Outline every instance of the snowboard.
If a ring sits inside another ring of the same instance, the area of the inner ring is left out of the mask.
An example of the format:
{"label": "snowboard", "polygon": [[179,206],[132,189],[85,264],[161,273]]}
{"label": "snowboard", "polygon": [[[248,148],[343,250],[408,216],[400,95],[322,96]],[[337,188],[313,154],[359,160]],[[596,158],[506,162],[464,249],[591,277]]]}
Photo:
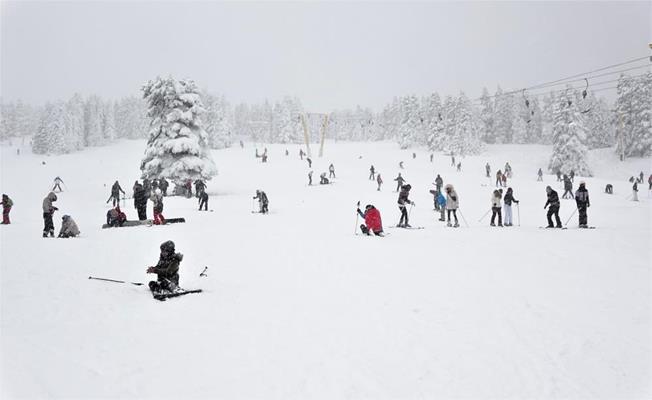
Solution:
{"label": "snowboard", "polygon": [[544,226],[540,226],[539,229],[543,229],[558,230],[564,230],[568,229],[567,227],[557,228],[555,226],[555,228]]}
{"label": "snowboard", "polygon": [[423,226],[404,227],[402,227],[404,226],[391,226],[388,228],[393,228],[406,229],[411,230],[409,229],[417,230],[421,229],[425,229],[425,227]]}
{"label": "snowboard", "polygon": [[[129,221],[125,221],[121,227],[128,227],[145,225],[149,226],[153,226],[153,220],[149,219],[140,221],[138,220]],[[164,225],[176,223],[185,223],[185,218],[169,218],[171,219],[166,219]],[[113,227],[107,224],[103,224],[102,229],[113,228]],[[119,228],[119,226],[115,228]]]}
{"label": "snowboard", "polygon": [[167,293],[151,293],[153,294],[153,298],[160,301],[164,301],[168,299],[168,298],[179,297],[188,294],[197,293],[201,293],[203,289],[196,289],[194,290],[183,290]]}

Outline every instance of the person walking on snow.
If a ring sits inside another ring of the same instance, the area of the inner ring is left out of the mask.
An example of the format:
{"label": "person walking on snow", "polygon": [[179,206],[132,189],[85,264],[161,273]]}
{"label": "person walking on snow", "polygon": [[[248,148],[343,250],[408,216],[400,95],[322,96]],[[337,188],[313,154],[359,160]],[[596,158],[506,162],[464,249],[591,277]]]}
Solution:
{"label": "person walking on snow", "polygon": [[455,167],[456,164],[455,159],[454,153],[451,153],[451,166]]}
{"label": "person walking on snow", "polygon": [[200,198],[200,194],[205,191],[205,190],[207,186],[201,179],[197,179],[194,183],[195,187],[195,194],[197,198]]}
{"label": "person walking on snow", "polygon": [[156,266],[151,266],[147,268],[146,273],[153,273],[157,274],[157,281],[149,281],[149,289],[154,293],[159,293],[164,291],[171,292],[175,291],[179,285],[179,269],[180,263],[183,259],[183,255],[179,253],[175,253],[175,245],[173,241],[168,240],[160,245],[160,257]]}
{"label": "person walking on snow", "polygon": [[501,177],[502,178],[502,182],[501,186],[503,187],[507,187],[507,181],[508,175],[504,173],[503,173]]}
{"label": "person walking on snow", "polygon": [[142,221],[147,219],[146,210],[148,197],[146,192],[144,188],[140,183],[136,182],[133,189],[134,189],[133,196],[134,202],[134,206],[137,211],[138,219]]}
{"label": "person walking on snow", "polygon": [[268,198],[265,192],[260,190],[256,190],[256,196],[253,197],[253,199],[258,199],[259,201],[259,212],[265,215],[268,211]]}
{"label": "person walking on snow", "polygon": [[62,225],[60,231],[58,235],[59,238],[64,238],[77,237],[80,233],[79,229],[76,223],[72,218],[72,217],[68,215],[64,215],[62,218]]}
{"label": "person walking on snow", "polygon": [[520,204],[518,200],[514,198],[512,187],[508,188],[503,200],[504,200],[504,226],[513,226],[512,213],[512,203]]}
{"label": "person walking on snow", "polygon": [[375,178],[375,169],[373,165],[371,165],[370,170],[369,180],[374,180]]}
{"label": "person walking on snow", "polygon": [[556,226],[558,228],[562,228],[561,220],[559,216],[560,204],[558,193],[548,186],[546,188],[547,197],[547,201],[544,206],[544,210],[549,206],[547,214],[548,225],[547,228],[554,228],[552,217],[553,215],[555,216]]}
{"label": "person walking on snow", "polygon": [[203,211],[202,210],[203,207],[204,211],[208,211],[208,201],[209,197],[206,191],[201,191],[201,193],[199,197],[199,211]]}
{"label": "person walking on snow", "polygon": [[381,216],[378,210],[377,210],[373,205],[369,204],[365,206],[365,210],[364,214],[358,207],[357,212],[366,222],[360,226],[361,231],[366,235],[370,235],[383,236],[383,232]]}
{"label": "person walking on snow", "polygon": [[335,169],[333,164],[331,163],[329,166],[329,179],[331,179],[336,178],[335,173]]}
{"label": "person walking on snow", "polygon": [[573,198],[572,187],[572,181],[569,176],[568,176],[564,174],[563,178],[564,188],[564,193],[562,196],[563,199]]}
{"label": "person walking on snow", "polygon": [[648,179],[649,189],[647,190],[652,190],[652,174],[651,174]]}
{"label": "person walking on snow", "polygon": [[312,161],[310,157],[307,157],[306,160],[308,163],[310,169],[312,166]]}
{"label": "person walking on snow", "polygon": [[313,172],[311,169],[308,174],[308,177],[309,181],[308,185],[312,185],[312,178]]}
{"label": "person walking on snow", "polygon": [[443,180],[439,174],[437,174],[437,176],[435,180],[436,191],[440,193],[443,185]]}
{"label": "person walking on snow", "polygon": [[394,181],[397,181],[397,187],[396,192],[400,192],[399,191],[403,185],[405,181],[405,180],[401,175],[401,173],[399,173],[397,178],[394,179]]}
{"label": "person walking on snow", "polygon": [[53,213],[59,209],[51,204],[58,199],[54,192],[50,192],[44,199],[42,205],[44,224],[43,237],[47,237],[49,236],[54,237],[54,230],[55,230],[52,217],[53,217]]}
{"label": "person walking on snow", "polygon": [[501,203],[502,197],[502,189],[493,190],[493,194],[491,200],[491,205],[492,215],[490,223],[490,226],[495,226],[495,217],[498,216],[498,227],[502,227]]}
{"label": "person walking on snow", "polygon": [[486,177],[489,178],[490,178],[490,172],[491,168],[489,164],[490,163],[486,163],[485,167],[486,173]]}
{"label": "person walking on snow", "polygon": [[633,192],[632,193],[632,201],[639,201],[638,198],[638,185],[635,181],[632,188]]}
{"label": "person walking on snow", "polygon": [[159,186],[164,197],[167,196],[167,190],[169,186],[169,184],[167,180],[163,177],[159,180]]}
{"label": "person walking on snow", "polygon": [[495,186],[498,187],[500,187],[502,184],[502,174],[501,170],[498,170],[496,173],[496,182]]}
{"label": "person walking on snow", "polygon": [[117,205],[119,205],[120,199],[120,193],[121,191],[124,195],[125,193],[122,189],[117,180],[116,180],[111,189],[111,195],[107,201],[107,203],[112,200],[112,204],[114,208]]}
{"label": "person walking on snow", "polygon": [[376,180],[378,185],[377,191],[379,191],[381,190],[381,186],[383,183],[380,172],[377,176]]}
{"label": "person walking on snow", "polygon": [[57,191],[61,192],[63,191],[60,185],[60,184],[64,183],[62,184],[66,185],[58,175],[54,180],[54,185],[52,191],[59,190]]}
{"label": "person walking on snow", "polygon": [[445,186],[446,198],[446,204],[447,216],[448,220],[447,225],[449,227],[454,226],[451,223],[451,213],[455,220],[454,227],[459,227],[459,223],[456,214],[456,212],[459,207],[459,198],[452,184],[448,184]]}
{"label": "person walking on snow", "polygon": [[537,174],[537,181],[543,181],[543,173],[541,168],[539,168]]}
{"label": "person walking on snow", "polygon": [[575,197],[577,208],[579,215],[579,228],[588,228],[588,223],[587,210],[590,206],[589,193],[585,186],[585,182],[581,181],[579,187],[575,194]]}
{"label": "person walking on snow", "polygon": [[304,153],[302,149],[300,149],[299,154],[301,160],[303,160]]}
{"label": "person walking on snow", "polygon": [[398,200],[398,204],[401,215],[399,222],[396,227],[411,227],[408,222],[408,213],[406,205],[407,204],[415,205],[416,204],[408,199],[409,193],[411,189],[411,185],[407,184],[407,185],[402,186],[399,195]]}
{"label": "person walking on snow", "polygon": [[0,203],[3,207],[3,217],[2,224],[10,224],[10,221],[9,214],[13,205],[13,201],[6,194],[2,194],[2,200]]}
{"label": "person walking on snow", "polygon": [[457,172],[461,172],[461,166],[462,168],[461,162],[458,162],[457,167]]}
{"label": "person walking on snow", "polygon": [[165,224],[165,219],[162,213],[164,208],[163,197],[159,188],[151,195],[150,199],[153,203],[153,209],[154,219],[153,223],[156,225],[160,225]]}

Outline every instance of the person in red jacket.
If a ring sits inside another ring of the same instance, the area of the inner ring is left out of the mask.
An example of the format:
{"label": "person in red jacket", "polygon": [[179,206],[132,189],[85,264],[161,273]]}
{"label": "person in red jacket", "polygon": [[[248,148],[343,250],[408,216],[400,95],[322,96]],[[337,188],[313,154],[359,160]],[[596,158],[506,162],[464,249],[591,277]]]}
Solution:
{"label": "person in red jacket", "polygon": [[372,205],[369,204],[365,206],[365,210],[364,214],[358,207],[357,211],[360,216],[365,219],[365,224],[360,226],[362,232],[366,235],[371,235],[372,233],[378,236],[383,236],[382,220],[379,211]]}

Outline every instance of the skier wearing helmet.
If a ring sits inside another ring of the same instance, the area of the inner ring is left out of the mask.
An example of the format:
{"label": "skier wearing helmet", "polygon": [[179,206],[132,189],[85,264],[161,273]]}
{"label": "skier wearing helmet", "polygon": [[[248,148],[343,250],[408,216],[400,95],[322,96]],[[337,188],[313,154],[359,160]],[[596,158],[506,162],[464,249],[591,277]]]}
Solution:
{"label": "skier wearing helmet", "polygon": [[408,199],[409,193],[411,189],[410,183],[405,185],[401,186],[401,190],[399,194],[398,201],[399,210],[401,211],[401,216],[397,227],[404,227],[408,228],[412,226],[408,222],[408,215],[407,208],[405,204],[410,204],[414,205],[416,204]]}
{"label": "skier wearing helmet", "polygon": [[160,257],[157,265],[148,267],[146,271],[148,273],[153,273],[157,274],[157,281],[149,281],[149,287],[152,292],[159,293],[163,291],[173,291],[178,288],[179,282],[179,276],[178,272],[180,263],[183,259],[183,255],[179,253],[175,253],[175,245],[173,241],[168,240],[160,245]]}
{"label": "skier wearing helmet", "polygon": [[365,220],[365,224],[360,225],[361,230],[365,235],[369,235],[374,234],[378,236],[383,236],[382,220],[379,212],[373,205],[369,204],[365,206],[365,210],[364,214],[358,207],[357,211],[360,216]]}

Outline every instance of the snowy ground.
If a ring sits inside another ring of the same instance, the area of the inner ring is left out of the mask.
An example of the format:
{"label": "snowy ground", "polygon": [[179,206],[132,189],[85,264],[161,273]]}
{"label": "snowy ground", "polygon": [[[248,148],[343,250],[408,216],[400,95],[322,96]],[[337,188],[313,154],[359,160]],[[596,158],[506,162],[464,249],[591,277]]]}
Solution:
{"label": "snowy ground", "polygon": [[[307,165],[298,160],[298,146],[289,146],[291,157],[284,156],[286,146],[270,145],[267,165],[254,158],[254,145],[213,152],[221,174],[209,184],[211,213],[197,212],[195,199],[167,198],[164,216],[186,218],[187,224],[102,230],[110,186],[117,178],[130,195],[145,143],[129,141],[54,158],[15,153],[15,148],[2,147],[0,189],[14,198],[13,225],[1,227],[1,398],[263,398],[267,399],[500,398],[648,398],[652,395],[651,254],[652,200],[642,184],[639,203],[626,201],[631,186],[625,179],[641,170],[650,174],[650,159],[618,163],[609,151],[592,153],[597,178],[586,179],[592,202],[588,220],[597,230],[575,230],[576,215],[567,230],[545,230],[545,184],[560,188],[551,175],[536,183],[536,168],[545,167],[550,148],[539,146],[489,147],[485,155],[463,159],[463,173],[454,172],[447,157],[437,154],[433,166],[419,149],[416,160],[393,144],[328,144],[324,159],[315,158],[315,182],[332,160],[338,177],[331,187],[307,187]],[[187,288],[203,288],[205,292],[160,303],[152,299],[146,287],[90,281],[88,275],[147,283],[146,267],[157,262],[159,243],[171,238],[185,257],[181,265],[181,284]],[[353,236],[356,200],[379,207],[386,227],[399,220],[393,182],[401,159],[417,205],[411,212],[411,223],[425,230],[390,230],[387,238]],[[477,221],[489,208],[492,187],[483,175],[487,160],[494,171],[510,160],[516,176],[510,183],[520,201],[520,227],[495,229]],[[63,214],[71,214],[81,227],[81,239],[42,239],[41,202],[55,176],[62,176],[68,189],[59,195],[56,229]],[[456,186],[469,228],[451,229],[436,221],[429,189],[436,173]],[[263,188],[270,197],[270,215],[251,214],[254,190]],[[380,193],[367,177],[372,163],[387,182]],[[564,222],[574,209],[574,202],[563,199],[561,213]],[[613,197],[601,193],[607,181],[615,185]],[[134,220],[135,210],[128,203],[127,215]],[[208,265],[208,278],[197,276]]]}

